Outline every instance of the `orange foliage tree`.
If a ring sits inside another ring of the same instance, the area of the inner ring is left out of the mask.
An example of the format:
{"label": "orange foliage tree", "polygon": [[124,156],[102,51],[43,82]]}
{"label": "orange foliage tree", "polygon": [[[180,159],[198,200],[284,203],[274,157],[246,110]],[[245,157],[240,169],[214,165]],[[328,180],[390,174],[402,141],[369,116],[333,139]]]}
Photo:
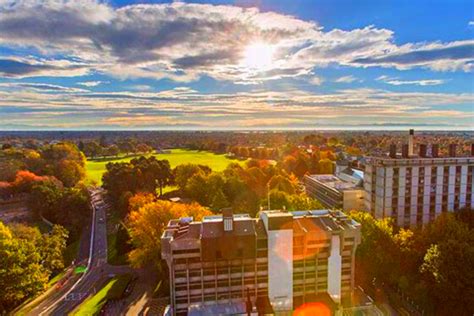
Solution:
{"label": "orange foliage tree", "polygon": [[[172,219],[178,219],[182,217],[192,217],[196,220],[201,220],[203,216],[211,215],[212,213],[206,208],[196,203],[189,204],[175,203],[163,200],[151,201],[144,203],[148,198],[143,196],[130,199],[130,213],[128,217],[129,234],[134,249],[129,254],[129,260],[132,266],[141,267],[151,263],[158,267],[161,259],[161,235],[168,222]],[[138,208],[137,203],[140,205]]]}

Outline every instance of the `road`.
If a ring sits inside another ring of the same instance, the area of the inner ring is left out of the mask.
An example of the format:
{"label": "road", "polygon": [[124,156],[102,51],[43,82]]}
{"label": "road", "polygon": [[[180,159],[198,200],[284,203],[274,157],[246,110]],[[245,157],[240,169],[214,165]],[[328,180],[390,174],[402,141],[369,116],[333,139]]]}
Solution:
{"label": "road", "polygon": [[103,198],[104,192],[100,189],[95,189],[91,191],[91,201],[93,209],[92,231],[91,229],[89,256],[87,263],[88,270],[79,278],[75,277],[68,280],[62,287],[51,294],[33,309],[30,311],[29,315],[38,315],[42,316],[51,315],[66,315],[70,312],[88,297],[93,294],[100,288],[107,278],[111,270],[107,265],[107,241],[106,218],[106,205]]}

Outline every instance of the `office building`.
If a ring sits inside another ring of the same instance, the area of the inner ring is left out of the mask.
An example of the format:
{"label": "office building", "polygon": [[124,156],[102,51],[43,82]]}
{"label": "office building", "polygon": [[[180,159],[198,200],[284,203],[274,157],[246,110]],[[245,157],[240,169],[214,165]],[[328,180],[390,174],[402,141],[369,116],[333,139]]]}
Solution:
{"label": "office building", "polygon": [[360,242],[360,225],[340,212],[323,210],[290,212],[274,211],[261,211],[259,218],[252,218],[247,215],[233,215],[231,211],[225,210],[222,215],[210,216],[198,222],[189,217],[170,221],[162,236],[162,258],[167,262],[170,278],[170,306],[167,314],[174,315],[246,314],[249,309],[260,314],[271,313],[287,315],[303,303],[328,300],[336,307],[344,301],[350,301],[354,285],[354,264],[356,247]]}
{"label": "office building", "polygon": [[345,166],[345,168],[336,169],[336,174],[306,175],[304,178],[304,182],[306,193],[311,197],[320,201],[323,206],[332,209],[342,209],[346,211],[357,210],[362,210],[365,208],[364,199],[364,194],[363,181],[364,175],[362,171]]}
{"label": "office building", "polygon": [[391,145],[389,155],[382,157],[368,157],[365,171],[364,182],[366,210],[373,214],[377,218],[391,217],[398,226],[409,227],[424,225],[433,220],[443,212],[451,212],[463,208],[474,208],[474,179],[473,175],[474,163],[474,146],[471,147],[471,156],[461,157],[456,156],[456,145],[452,144],[449,147],[449,154],[444,157],[439,157],[437,144],[432,145],[429,153],[427,144],[419,144],[419,155],[413,154],[414,138],[414,131],[410,130],[408,144],[403,145],[401,156],[397,151],[395,145]]}

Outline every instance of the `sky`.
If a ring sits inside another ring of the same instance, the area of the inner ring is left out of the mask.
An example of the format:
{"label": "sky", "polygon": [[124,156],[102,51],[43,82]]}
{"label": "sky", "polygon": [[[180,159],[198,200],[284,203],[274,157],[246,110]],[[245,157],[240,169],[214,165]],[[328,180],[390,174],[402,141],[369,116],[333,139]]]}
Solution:
{"label": "sky", "polygon": [[401,129],[412,127],[428,130],[474,130],[474,5],[473,1],[339,0],[236,0],[232,1],[44,0],[0,0],[0,130],[81,130],[154,129],[158,130],[297,129]]}

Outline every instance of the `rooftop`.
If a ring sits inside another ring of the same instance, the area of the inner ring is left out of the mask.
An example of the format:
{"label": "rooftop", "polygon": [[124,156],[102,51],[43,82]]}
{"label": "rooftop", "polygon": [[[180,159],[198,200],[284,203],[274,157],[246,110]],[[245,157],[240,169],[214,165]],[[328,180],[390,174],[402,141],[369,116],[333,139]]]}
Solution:
{"label": "rooftop", "polygon": [[[352,174],[346,173],[345,174],[343,170],[338,176],[330,174],[312,175],[308,175],[307,177],[313,180],[321,183],[326,186],[339,191],[357,189],[361,188],[361,183],[363,179],[363,171],[356,171]],[[354,170],[353,168],[349,170]]]}

